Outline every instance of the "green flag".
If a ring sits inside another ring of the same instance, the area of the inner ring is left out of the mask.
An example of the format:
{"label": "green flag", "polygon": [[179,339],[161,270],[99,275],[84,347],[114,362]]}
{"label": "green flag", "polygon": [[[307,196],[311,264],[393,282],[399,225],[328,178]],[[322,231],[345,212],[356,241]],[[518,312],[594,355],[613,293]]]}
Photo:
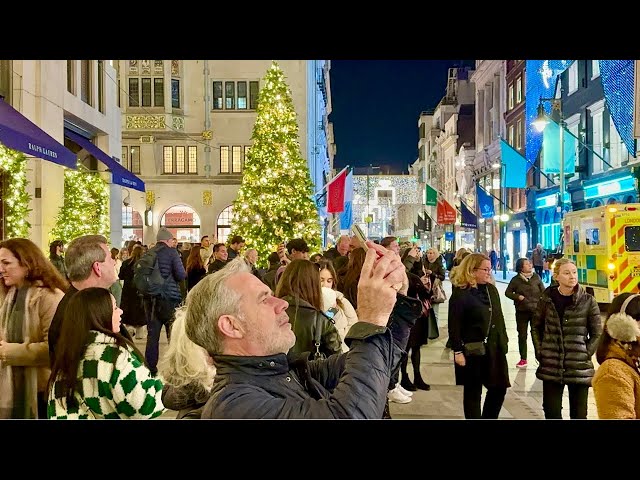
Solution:
{"label": "green flag", "polygon": [[431,187],[427,184],[426,187],[426,205],[429,206],[436,206],[437,204],[437,191]]}

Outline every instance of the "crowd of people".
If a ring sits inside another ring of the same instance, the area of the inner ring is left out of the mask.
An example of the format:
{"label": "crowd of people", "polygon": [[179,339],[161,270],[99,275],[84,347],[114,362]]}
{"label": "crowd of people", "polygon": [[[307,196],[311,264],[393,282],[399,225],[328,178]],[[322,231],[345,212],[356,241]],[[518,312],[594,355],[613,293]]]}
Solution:
{"label": "crowd of people", "polygon": [[[205,235],[197,245],[180,245],[168,229],[160,228],[153,246],[129,241],[122,250],[111,248],[105,236],[87,235],[72,240],[67,247],[59,239],[51,243],[48,257],[29,239],[15,238],[0,243],[0,418],[96,419],[101,418],[156,418],[167,408],[178,411],[178,418],[390,418],[389,402],[408,404],[417,390],[430,390],[429,373],[421,361],[421,347],[440,336],[438,327],[439,303],[448,302],[448,347],[452,350],[456,384],[462,385],[464,418],[498,418],[511,383],[507,361],[508,341],[501,301],[492,273],[495,269],[491,256],[460,249],[447,261],[434,247],[423,252],[414,244],[400,244],[395,236],[363,243],[355,237],[342,236],[331,249],[311,255],[306,241],[300,237],[282,244],[267,257],[268,267],[262,270],[256,249],[245,249],[245,240],[235,235],[226,243],[210,241]],[[540,255],[534,259],[522,258],[515,261],[515,274],[506,289],[506,297],[515,303],[520,361],[514,366],[527,369],[529,330],[538,364],[536,375],[542,382],[544,418],[562,418],[563,387],[569,388],[569,418],[586,419],[589,388],[593,387],[599,418],[640,418],[640,294],[619,294],[603,321],[596,301],[578,281],[576,265],[567,257],[554,261],[552,286],[544,288]],[[139,282],[145,264],[158,273],[158,290],[152,292]],[[159,342],[163,328],[170,344],[160,357]],[[448,277],[453,288],[448,299],[442,286]],[[133,340],[146,338],[145,351],[140,351]],[[595,354],[599,365],[597,372],[591,359]]]}

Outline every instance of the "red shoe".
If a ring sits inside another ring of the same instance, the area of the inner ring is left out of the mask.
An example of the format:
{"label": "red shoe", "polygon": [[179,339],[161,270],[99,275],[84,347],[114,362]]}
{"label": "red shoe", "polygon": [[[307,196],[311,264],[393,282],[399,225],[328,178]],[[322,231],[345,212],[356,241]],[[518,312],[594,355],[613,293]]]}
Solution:
{"label": "red shoe", "polygon": [[521,359],[516,365],[517,368],[526,368],[527,366],[527,360]]}

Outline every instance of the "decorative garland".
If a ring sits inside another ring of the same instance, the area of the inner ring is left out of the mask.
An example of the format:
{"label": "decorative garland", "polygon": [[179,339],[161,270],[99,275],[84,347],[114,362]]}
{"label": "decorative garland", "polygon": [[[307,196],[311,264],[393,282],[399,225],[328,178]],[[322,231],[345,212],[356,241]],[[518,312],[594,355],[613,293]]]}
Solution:
{"label": "decorative garland", "polygon": [[28,182],[26,176],[27,159],[23,153],[6,147],[0,144],[0,168],[7,177],[3,190],[5,232],[4,233],[4,238],[12,238],[17,237],[28,238],[31,225],[28,220],[28,215],[31,210],[29,206],[32,196],[28,193],[27,188]]}

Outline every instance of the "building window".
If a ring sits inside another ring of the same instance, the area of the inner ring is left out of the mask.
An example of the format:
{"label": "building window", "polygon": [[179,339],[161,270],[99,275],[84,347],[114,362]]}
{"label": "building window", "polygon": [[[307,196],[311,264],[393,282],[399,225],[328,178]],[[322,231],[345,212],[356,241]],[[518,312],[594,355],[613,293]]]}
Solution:
{"label": "building window", "polygon": [[92,61],[88,60],[81,60],[81,100],[89,105],[92,105],[91,87],[91,73]]}
{"label": "building window", "polygon": [[136,174],[140,174],[141,172],[140,151],[140,147],[132,146],[130,149],[130,171]]}
{"label": "building window", "polygon": [[601,110],[596,113],[592,113],[592,119],[593,133],[592,137],[593,141],[592,147],[594,152],[593,159],[593,171],[594,173],[603,171],[604,165],[602,160],[603,154],[603,110]]}
{"label": "building window", "polygon": [[97,80],[98,92],[98,109],[100,113],[105,113],[105,107],[104,76],[105,75],[104,68],[104,60],[98,60],[98,76]]}
{"label": "building window", "polygon": [[151,78],[141,78],[142,90],[142,107],[151,107],[152,90],[151,85]]}
{"label": "building window", "polygon": [[514,125],[510,125],[508,131],[508,141],[509,145],[513,147],[514,146],[514,142],[515,130]]}
{"label": "building window", "polygon": [[142,217],[139,212],[134,210],[131,206],[123,206],[122,211],[122,237],[123,243],[130,240],[139,241],[137,240],[143,241],[143,224]]}
{"label": "building window", "polygon": [[128,152],[130,148],[126,146],[122,146],[121,163],[125,168],[130,168],[128,167],[129,163],[129,156]]}
{"label": "building window", "polygon": [[522,121],[520,118],[517,122],[516,133],[516,149],[521,151],[522,147],[522,133],[523,135]]}
{"label": "building window", "polygon": [[517,104],[521,103],[523,98],[522,95],[522,77],[518,77],[516,81],[516,102]]}
{"label": "building window", "polygon": [[137,107],[140,105],[139,100],[139,78],[129,78],[129,107]]}
{"label": "building window", "polygon": [[75,76],[76,60],[67,60],[67,91],[75,95]]}
{"label": "building window", "polygon": [[154,105],[158,107],[164,106],[164,78],[154,78]]}
{"label": "building window", "polygon": [[163,174],[173,174],[173,147],[169,146],[163,146]]}
{"label": "building window", "polygon": [[243,168],[246,163],[246,161],[248,158],[249,151],[251,147],[252,146],[247,145],[245,146],[244,147],[244,155]]}
{"label": "building window", "polygon": [[569,68],[568,73],[568,96],[575,92],[578,88],[578,60],[575,60]]}
{"label": "building window", "polygon": [[508,110],[510,110],[514,108],[514,88],[513,84],[510,84],[508,90]]}
{"label": "building window", "polygon": [[256,110],[259,90],[258,89],[259,81],[249,81],[247,90],[247,81],[213,81],[213,102],[212,109],[217,110]]}
{"label": "building window", "polygon": [[230,234],[233,217],[233,209],[232,204],[223,210],[218,217],[217,222],[217,238],[219,242],[225,243],[228,239]]}
{"label": "building window", "polygon": [[195,146],[189,146],[188,149],[188,173],[191,174],[197,174],[197,147]]}
{"label": "building window", "polygon": [[220,173],[242,173],[244,165],[244,160],[248,152],[249,146],[239,146],[236,145],[232,146],[220,146]]}
{"label": "building window", "polygon": [[221,146],[220,149],[220,173],[230,173],[229,166],[229,147],[227,146]]}
{"label": "building window", "polygon": [[229,110],[230,109],[235,109],[235,82],[227,81],[225,84],[225,109]]}
{"label": "building window", "polygon": [[[160,75],[158,76],[140,77],[128,77],[129,87],[129,107],[164,107],[164,77]],[[143,72],[151,72],[150,67]]]}
{"label": "building window", "polygon": [[242,173],[242,146],[232,146],[232,173]]}
{"label": "building window", "polygon": [[180,81],[177,79],[172,79],[171,82],[171,94],[172,108],[180,108]]}
{"label": "building window", "polygon": [[610,116],[609,136],[610,142],[609,158],[609,162],[613,168],[621,166],[623,160],[627,160],[627,151],[625,146],[616,128],[612,117]]}
{"label": "building window", "polygon": [[197,146],[192,146],[186,147],[184,146],[163,146],[163,174],[197,174]]}
{"label": "building window", "polygon": [[175,205],[167,209],[162,216],[160,221],[161,227],[166,227],[179,242],[199,243],[201,237],[200,232],[200,218],[196,211],[188,205]]}
{"label": "building window", "polygon": [[593,60],[591,61],[592,65],[592,74],[591,78],[593,79],[599,76],[600,76],[600,71],[599,60]]}

